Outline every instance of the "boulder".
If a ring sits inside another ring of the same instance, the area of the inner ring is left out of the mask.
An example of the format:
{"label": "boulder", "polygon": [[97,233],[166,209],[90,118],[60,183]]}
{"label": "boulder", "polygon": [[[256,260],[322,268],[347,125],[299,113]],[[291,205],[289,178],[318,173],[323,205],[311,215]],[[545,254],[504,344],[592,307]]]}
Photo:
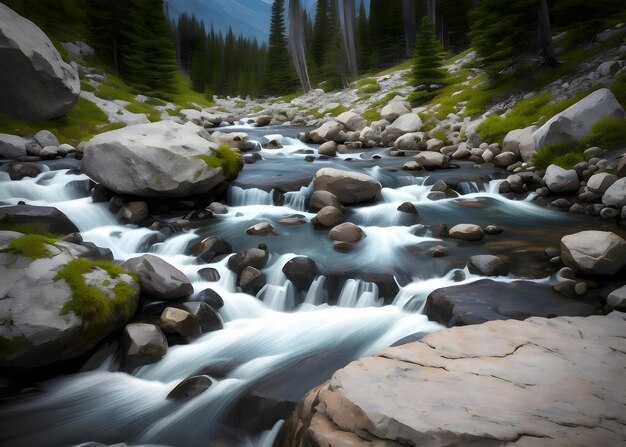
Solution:
{"label": "boulder", "polygon": [[140,366],[157,362],[167,353],[167,341],[161,329],[153,324],[137,323],[131,323],[126,326],[124,330],[123,340],[124,364],[128,369],[133,369]]}
{"label": "boulder", "polygon": [[369,202],[373,201],[382,189],[381,184],[372,177],[361,173],[340,170],[332,168],[322,168],[316,174],[314,178],[314,189],[317,191],[322,190],[330,192],[334,194],[342,204],[351,204]]}
{"label": "boulder", "polygon": [[622,286],[622,287],[613,291],[608,295],[607,300],[607,304],[614,309],[622,312],[626,312],[626,286]]}
{"label": "boulder", "polygon": [[475,324],[481,324],[487,321],[506,319],[517,319],[522,320],[531,316],[549,317],[554,316],[587,316],[596,314],[595,308],[590,304],[566,297],[555,292],[550,285],[533,283],[529,281],[515,281],[510,283],[500,282],[489,279],[483,279],[468,284],[451,286],[438,289],[430,293],[427,299],[424,311],[428,318],[448,327]]}
{"label": "boulder", "polygon": [[211,139],[216,143],[220,145],[224,144],[231,148],[242,149],[247,145],[249,137],[247,133],[241,132],[231,132],[225,133],[216,131],[211,134]]}
{"label": "boulder", "polygon": [[419,116],[414,113],[407,113],[397,118],[393,123],[386,127],[382,134],[383,143],[390,144],[396,141],[401,136],[408,133],[418,132],[422,126],[422,122]]}
{"label": "boulder", "polygon": [[116,193],[133,195],[143,197],[185,197],[195,194],[207,194],[226,180],[223,168],[210,166],[198,157],[214,156],[216,145],[201,136],[202,129],[193,125],[179,125],[172,121],[164,121],[131,126],[98,135],[87,143],[81,165],[83,171],[90,177]]}
{"label": "boulder", "polygon": [[227,265],[230,270],[238,274],[240,274],[246,267],[250,266],[259,269],[263,268],[267,263],[269,256],[268,251],[260,248],[252,248],[241,252],[237,253],[229,258]]}
{"label": "boulder", "polygon": [[265,236],[274,233],[274,227],[268,222],[261,222],[254,225],[245,230],[246,234],[250,235]]}
{"label": "boulder", "polygon": [[411,133],[405,134],[397,138],[393,144],[393,146],[400,150],[406,151],[407,150],[415,151],[424,148],[423,137],[424,139],[424,132],[413,132]]}
{"label": "boulder", "polygon": [[318,149],[318,153],[319,155],[323,155],[331,157],[335,157],[337,152],[337,145],[338,144],[333,141],[328,141],[322,144],[321,144],[319,148]]}
{"label": "boulder", "polygon": [[600,194],[604,194],[609,187],[614,184],[617,180],[617,176],[604,172],[592,175],[587,182],[586,188],[593,193]]}
{"label": "boulder", "polygon": [[195,299],[209,305],[212,309],[217,310],[221,309],[224,305],[224,301],[222,297],[216,292],[212,289],[208,288],[203,290],[197,295]]}
{"label": "boulder", "polygon": [[363,117],[356,113],[352,111],[348,111],[341,114],[335,118],[336,121],[344,125],[346,131],[353,131],[360,132],[368,125],[367,121]]}
{"label": "boulder", "polygon": [[183,304],[184,309],[199,321],[200,327],[202,333],[212,332],[223,328],[223,324],[217,312],[208,304],[204,301],[195,301],[193,302],[187,302]]}
{"label": "boulder", "polygon": [[191,295],[193,292],[193,287],[185,274],[159,257],[149,254],[138,257],[132,258],[123,263],[123,267],[139,275],[142,294],[157,300],[169,300],[181,298]]}
{"label": "boulder", "polygon": [[615,233],[602,231],[588,230],[564,236],[561,240],[561,259],[565,265],[580,273],[587,274],[612,275],[616,273],[626,265],[626,241]]}
{"label": "boulder", "polygon": [[593,125],[601,119],[607,117],[622,118],[626,117],[626,113],[611,91],[605,87],[592,93],[553,117],[535,132],[534,139],[537,149],[549,144],[568,142],[579,139],[589,134]]}
{"label": "boulder", "polygon": [[272,117],[268,115],[263,115],[255,118],[254,120],[257,127],[263,127],[268,125],[271,123]]}
{"label": "boulder", "polygon": [[44,206],[22,205],[16,205],[12,206],[0,207],[0,220],[6,220],[15,224],[30,224],[34,222],[53,233],[67,234],[77,232],[78,228],[70,221],[68,217],[56,208]]}
{"label": "boulder", "polygon": [[525,128],[513,130],[508,133],[505,137],[502,144],[502,152],[511,152],[521,157],[524,162],[532,161],[532,157],[536,150],[533,134],[537,130],[537,126],[533,125]]}
{"label": "boulder", "polygon": [[473,224],[459,224],[449,229],[449,237],[451,238],[469,241],[476,241],[481,239],[484,237],[484,233],[481,227],[477,225]]}
{"label": "boulder", "polygon": [[164,333],[175,335],[182,337],[186,340],[192,340],[198,337],[201,333],[200,323],[198,319],[190,313],[185,310],[172,307],[166,307],[161,314],[159,321],[159,326]]}
{"label": "boulder", "polygon": [[230,244],[221,238],[213,237],[208,237],[203,240],[192,248],[191,254],[199,258],[206,263],[210,263],[216,257],[232,253],[232,248]]}
{"label": "boulder", "polygon": [[546,169],[544,177],[544,181],[551,193],[561,193],[574,192],[578,190],[580,186],[580,182],[576,171],[572,169],[567,170],[553,164]]}
{"label": "boulder", "polygon": [[34,139],[42,148],[51,147],[59,147],[60,143],[57,137],[51,132],[47,130],[41,130],[34,135]]}
{"label": "boulder", "polygon": [[386,120],[392,122],[402,115],[407,114],[411,112],[411,108],[409,103],[405,101],[392,101],[382,108],[380,114],[381,118]]}
{"label": "boulder", "polygon": [[356,447],[397,445],[418,446],[533,446],[566,445],[572,447],[596,445],[621,446],[626,432],[622,420],[626,391],[623,386],[623,369],[626,359],[623,349],[611,348],[626,337],[626,324],[621,316],[592,316],[588,317],[532,318],[525,321],[493,321],[485,324],[451,329],[430,334],[419,341],[385,349],[371,357],[357,360],[333,374],[330,380],[307,393],[286,425],[283,445],[294,446]]}
{"label": "boulder", "polygon": [[604,193],[602,197],[602,202],[604,205],[613,207],[617,208],[621,208],[626,205],[626,178],[621,178],[613,183]]}
{"label": "boulder", "polygon": [[145,220],[148,216],[148,204],[144,201],[135,201],[133,202],[127,202],[123,204],[119,210],[116,215],[119,220],[123,223],[132,224],[139,224]]}
{"label": "boulder", "polygon": [[48,37],[35,24],[16,13],[4,4],[0,4],[0,58],[3,62],[3,69],[0,73],[0,112],[27,121],[45,121],[65,115],[71,110],[78,99],[80,91],[80,83],[78,72],[71,66],[63,61],[60,55]]}
{"label": "boulder", "polygon": [[[0,368],[36,368],[52,363],[75,358],[87,352],[112,332],[122,327],[133,315],[139,302],[139,285],[126,273],[118,274],[85,259],[77,259],[72,252],[84,253],[84,247],[66,242],[50,243],[35,236],[0,230],[0,322]],[[39,247],[41,252],[33,254],[31,250],[23,251],[11,247],[10,242],[19,238],[23,241],[19,246]],[[76,292],[81,287],[88,287],[91,301],[97,303],[95,308],[84,302]]]}
{"label": "boulder", "polygon": [[350,222],[346,222],[335,227],[330,231],[329,235],[332,240],[340,242],[355,243],[361,240],[366,236],[362,229],[356,225]]}
{"label": "boulder", "polygon": [[441,140],[436,138],[431,138],[426,141],[426,150],[436,152],[442,151],[441,150],[444,146],[445,148],[445,143]]}
{"label": "boulder", "polygon": [[331,192],[327,191],[320,190],[313,193],[310,199],[309,206],[309,210],[314,211],[318,211],[327,206],[332,206],[337,208],[342,209],[343,207],[341,203],[337,197]]}
{"label": "boulder", "polygon": [[498,257],[493,255],[474,255],[469,258],[467,266],[470,273],[488,277],[495,276],[506,276],[509,272],[509,267],[505,261]]}
{"label": "boulder", "polygon": [[313,224],[324,226],[332,226],[340,222],[345,217],[343,213],[339,208],[332,206],[326,206],[320,210],[312,220]]}
{"label": "boulder", "polygon": [[443,154],[438,152],[425,151],[415,155],[413,158],[414,161],[418,163],[423,167],[427,169],[436,169],[447,168],[449,165],[449,157]]}
{"label": "boulder", "polygon": [[340,123],[336,121],[332,120],[323,124],[318,128],[310,132],[309,135],[310,140],[314,143],[320,144],[329,141],[333,140],[340,132],[344,130],[344,126]]}
{"label": "boulder", "polygon": [[507,168],[511,165],[517,162],[518,157],[515,153],[511,152],[503,152],[494,157],[494,166],[502,168]]}
{"label": "boulder", "polygon": [[38,176],[41,172],[41,165],[36,163],[28,162],[19,162],[17,163],[13,163],[9,165],[9,175],[12,180],[20,180],[26,177],[34,177]]}
{"label": "boulder", "polygon": [[4,158],[13,159],[27,155],[26,147],[28,143],[28,140],[18,136],[7,134],[0,133],[0,158]]}
{"label": "boulder", "polygon": [[241,272],[238,281],[238,285],[244,293],[252,295],[256,295],[266,284],[266,279],[264,274],[259,270],[254,267],[248,266]]}
{"label": "boulder", "polygon": [[300,257],[295,257],[290,260],[283,266],[282,271],[288,279],[293,283],[296,288],[303,290],[308,290],[311,284],[319,272],[315,261],[305,256],[298,256]]}

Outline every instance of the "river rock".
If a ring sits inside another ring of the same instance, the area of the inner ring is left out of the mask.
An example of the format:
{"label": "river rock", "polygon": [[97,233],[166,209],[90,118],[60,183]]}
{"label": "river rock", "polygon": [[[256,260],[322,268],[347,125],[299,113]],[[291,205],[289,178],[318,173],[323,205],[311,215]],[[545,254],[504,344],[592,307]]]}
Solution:
{"label": "river rock", "polygon": [[209,388],[212,384],[212,380],[206,375],[201,375],[188,378],[184,380],[175,387],[167,396],[167,400],[182,401],[186,401],[195,397],[201,394]]}
{"label": "river rock", "polygon": [[332,240],[340,242],[354,243],[358,242],[364,238],[365,234],[361,228],[354,224],[349,222],[346,222],[335,227],[330,231],[329,235]]}
{"label": "river rock", "polygon": [[136,201],[134,202],[127,202],[122,205],[116,215],[119,220],[123,223],[128,224],[139,224],[145,220],[148,216],[148,206],[147,202],[143,201]]}
{"label": "river rock", "polygon": [[[41,243],[41,247],[49,253],[39,259],[33,259],[24,254],[11,250],[9,242],[18,238],[34,238],[13,232],[0,231],[0,322],[0,368],[35,368],[52,363],[75,358],[87,352],[108,335],[125,324],[134,315],[139,299],[139,286],[128,273],[113,275],[86,260],[79,260],[72,253],[71,247],[80,252],[81,246],[68,243]],[[90,296],[101,301],[96,315],[76,296],[71,284],[58,275],[71,275],[72,280],[90,286]]]}
{"label": "river rock", "polygon": [[254,120],[257,127],[263,127],[268,125],[271,123],[272,117],[268,115],[263,115],[255,118]]}
{"label": "river rock", "polygon": [[459,224],[449,229],[449,237],[451,238],[469,241],[476,241],[481,239],[484,237],[484,233],[481,227],[477,225],[473,224]]}
{"label": "river rock", "polygon": [[607,300],[607,304],[616,310],[623,312],[626,312],[626,286],[622,286],[622,287],[613,291],[608,295]]}
{"label": "river rock", "polygon": [[41,167],[39,164],[30,162],[24,162],[22,163],[11,163],[9,166],[9,175],[12,180],[20,180],[26,177],[30,177],[34,178],[41,173]]}
{"label": "river rock", "polygon": [[223,328],[223,324],[218,314],[210,305],[203,301],[184,302],[183,306],[185,310],[198,320],[202,333],[212,332]]}
{"label": "river rock", "polygon": [[412,159],[423,167],[427,169],[436,169],[447,168],[449,165],[449,157],[443,154],[438,152],[425,151],[417,154]]}
{"label": "river rock", "polygon": [[333,141],[328,141],[322,144],[321,144],[318,150],[318,154],[327,156],[331,157],[335,157],[337,152],[337,145],[338,144]]}
{"label": "river rock", "polygon": [[232,248],[230,244],[222,238],[214,237],[208,237],[203,240],[192,248],[191,254],[197,257],[203,261],[209,263],[218,256],[224,255],[232,253]]}
{"label": "river rock", "polygon": [[494,255],[475,255],[469,258],[467,266],[470,272],[471,273],[483,276],[506,276],[509,272],[509,268],[506,262]]}
{"label": "river rock", "polygon": [[535,143],[533,136],[534,132],[537,130],[537,126],[532,125],[523,129],[518,129],[510,131],[505,137],[502,144],[502,152],[512,152],[519,156],[525,161],[532,161],[532,156],[536,150]]}
{"label": "river rock", "polygon": [[68,217],[56,208],[45,206],[21,205],[14,205],[12,206],[0,207],[0,220],[6,220],[15,224],[31,224],[35,222],[49,231],[53,233],[67,234],[79,231],[77,227],[70,221]]}
{"label": "river rock", "polygon": [[210,167],[204,161],[193,157],[204,156],[212,156],[217,145],[200,136],[202,129],[194,125],[179,125],[172,121],[163,121],[154,123],[130,126],[98,135],[87,143],[81,165],[83,171],[90,177],[116,193],[133,195],[143,197],[185,197],[195,194],[207,194],[226,180],[223,169]]}
{"label": "river rock", "polygon": [[21,137],[13,135],[8,134],[0,133],[0,158],[4,158],[13,159],[26,156],[27,154],[26,147],[29,141]]}
{"label": "river rock", "polygon": [[[222,297],[216,292],[212,288],[208,288],[203,290],[197,295],[195,299],[199,301],[203,302],[210,306],[212,309],[217,310],[221,309],[224,305],[224,301]],[[205,277],[201,274],[201,278],[205,279]],[[219,279],[219,272],[218,274],[218,281]],[[206,270],[205,268],[201,270]]]}
{"label": "river rock", "polygon": [[332,193],[328,191],[318,190],[320,191],[314,191],[310,199],[309,206],[309,211],[318,211],[327,206],[335,207],[341,210],[343,206],[337,197]]}
{"label": "river rock", "polygon": [[159,326],[164,333],[167,334],[177,335],[189,341],[195,339],[201,334],[201,330],[199,320],[190,313],[185,310],[172,307],[166,307],[161,314],[159,322]]}
{"label": "river rock", "polygon": [[129,370],[134,368],[159,361],[167,352],[168,347],[166,338],[160,328],[152,324],[138,323],[132,323],[125,326],[123,340],[124,364]]}
{"label": "river rock", "polygon": [[626,113],[611,91],[605,87],[590,94],[565,110],[554,116],[535,132],[534,139],[537,149],[549,144],[568,142],[579,139],[589,134],[593,125],[601,119],[607,117],[622,118],[626,117]]}
{"label": "river rock", "polygon": [[390,144],[397,140],[401,136],[408,133],[417,132],[422,128],[422,121],[418,115],[414,113],[407,113],[397,118],[393,123],[386,127],[382,134],[383,142]]}
{"label": "river rock", "polygon": [[60,55],[48,37],[35,24],[16,13],[8,7],[0,3],[0,58],[3,62],[3,69],[0,73],[0,112],[27,121],[45,121],[65,115],[71,110],[78,99],[80,91],[80,83],[78,72],[71,66],[63,61]]}
{"label": "river rock", "polygon": [[344,125],[346,131],[355,131],[360,133],[367,125],[367,121],[363,117],[352,111],[348,111],[343,113],[336,117],[336,121]]}
{"label": "river rock", "polygon": [[247,250],[237,253],[229,258],[227,265],[230,270],[238,274],[240,274],[246,267],[251,266],[257,269],[263,268],[267,262],[269,257],[268,251],[260,248],[252,248]]}
{"label": "river rock", "polygon": [[241,288],[243,292],[255,296],[266,284],[266,279],[264,274],[259,270],[251,266],[247,266],[241,273],[239,277],[237,285]]}
{"label": "river rock", "polygon": [[516,154],[512,152],[504,152],[494,157],[494,166],[502,168],[507,168],[517,162],[518,158]]}
{"label": "river rock", "polygon": [[397,138],[393,144],[393,146],[400,150],[405,151],[414,151],[424,147],[424,141],[423,143],[424,133],[422,132],[411,132],[403,135]]}
{"label": "river rock", "polygon": [[34,139],[42,148],[51,147],[55,147],[53,148],[59,147],[60,143],[57,137],[51,132],[47,130],[41,130],[34,135]]}
{"label": "river rock", "polygon": [[430,319],[448,327],[483,323],[487,321],[513,318],[522,320],[531,316],[584,316],[597,314],[595,308],[587,303],[569,299],[553,291],[551,286],[527,281],[516,281],[509,283],[499,282],[488,279],[484,279],[468,284],[441,288],[434,291],[428,296],[424,312]]}
{"label": "river rock", "polygon": [[392,101],[382,108],[380,114],[381,118],[390,122],[390,123],[394,121],[402,115],[407,114],[411,112],[411,108],[409,103],[405,101]]}
{"label": "river rock", "polygon": [[549,189],[552,193],[561,193],[574,192],[578,190],[580,186],[580,182],[576,171],[572,169],[567,170],[562,168],[557,165],[551,164],[546,170],[544,181]]}
{"label": "river rock", "polygon": [[375,445],[444,446],[502,446],[506,445],[533,446],[563,445],[579,447],[594,445],[622,445],[626,432],[622,419],[626,392],[622,384],[626,356],[622,349],[611,348],[626,336],[626,326],[622,317],[593,316],[589,317],[533,318],[524,321],[497,321],[432,333],[418,341],[382,350],[373,357],[357,360],[335,373],[330,380],[309,392],[300,402],[285,429],[284,446],[362,447]]}
{"label": "river rock", "polygon": [[313,224],[330,227],[334,225],[344,219],[344,214],[340,209],[333,206],[326,206],[320,210],[312,220]]}
{"label": "river rock", "polygon": [[303,290],[308,290],[313,281],[319,272],[315,261],[305,256],[298,256],[300,257],[295,257],[290,260],[283,266],[282,271],[288,279],[293,283],[296,288]]}
{"label": "river rock", "polygon": [[353,204],[373,201],[382,189],[382,185],[375,179],[365,174],[331,168],[323,168],[316,172],[314,179],[314,187],[316,191],[321,190],[328,191],[334,194],[342,204]]}
{"label": "river rock", "polygon": [[580,273],[589,274],[612,275],[618,272],[626,263],[626,241],[616,234],[611,232],[590,230],[564,236],[561,240],[561,259],[565,265]]}
{"label": "river rock", "polygon": [[310,140],[314,143],[320,144],[329,141],[334,140],[339,133],[344,130],[344,126],[340,123],[336,121],[332,120],[323,124],[318,128],[310,132],[309,135]]}
{"label": "river rock", "polygon": [[150,254],[146,254],[141,256],[129,259],[123,265],[123,267],[139,275],[142,294],[157,300],[171,300],[185,297],[193,294],[193,287],[185,274],[159,257]]}
{"label": "river rock", "polygon": [[220,145],[224,144],[231,148],[240,149],[246,147],[249,137],[247,133],[241,132],[229,132],[227,133],[216,131],[211,134],[211,139],[216,143]]}
{"label": "river rock", "polygon": [[621,178],[613,183],[604,193],[602,197],[602,202],[604,205],[613,207],[617,208],[621,208],[626,205],[626,178]]}
{"label": "river rock", "polygon": [[608,188],[617,181],[617,176],[604,172],[592,175],[587,182],[586,186],[589,191],[596,194],[601,194],[605,193]]}
{"label": "river rock", "polygon": [[274,227],[268,222],[261,222],[254,225],[245,230],[246,234],[250,235],[265,236],[274,233]]}

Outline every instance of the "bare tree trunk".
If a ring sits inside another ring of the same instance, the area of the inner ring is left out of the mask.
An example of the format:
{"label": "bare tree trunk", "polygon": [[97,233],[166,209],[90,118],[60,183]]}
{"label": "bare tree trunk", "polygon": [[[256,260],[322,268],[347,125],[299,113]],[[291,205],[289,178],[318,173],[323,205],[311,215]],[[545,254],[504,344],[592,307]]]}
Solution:
{"label": "bare tree trunk", "polygon": [[342,32],[345,51],[348,64],[348,75],[352,78],[356,77],[358,71],[356,54],[355,33],[355,23],[356,17],[355,4],[355,0],[342,0],[339,5],[340,24]]}
{"label": "bare tree trunk", "polygon": [[406,58],[411,57],[414,50],[417,32],[416,11],[416,5],[414,0],[403,0],[402,9],[405,36],[406,46]]}
{"label": "bare tree trunk", "polygon": [[297,73],[304,91],[308,93],[311,89],[306,59],[305,39],[304,32],[304,17],[299,0],[291,0],[289,6],[289,27],[288,42],[289,52],[291,56]]}
{"label": "bare tree trunk", "polygon": [[428,16],[431,22],[435,25],[435,29],[437,29],[436,26],[436,0],[427,0],[428,12]]}
{"label": "bare tree trunk", "polygon": [[538,33],[540,49],[545,60],[546,65],[551,66],[555,66],[559,64],[556,54],[552,37],[548,5],[547,0],[539,0],[538,11]]}

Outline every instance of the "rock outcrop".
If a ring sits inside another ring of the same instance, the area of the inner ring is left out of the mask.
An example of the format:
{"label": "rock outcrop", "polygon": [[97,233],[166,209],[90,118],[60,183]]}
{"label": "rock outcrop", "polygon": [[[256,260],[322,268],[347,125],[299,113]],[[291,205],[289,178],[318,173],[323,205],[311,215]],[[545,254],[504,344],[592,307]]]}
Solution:
{"label": "rock outcrop", "polygon": [[223,167],[211,167],[202,157],[213,157],[219,162],[215,152],[216,144],[203,137],[203,130],[193,124],[179,125],[170,120],[155,123],[136,125],[101,134],[90,140],[85,147],[81,168],[87,175],[116,193],[133,195],[143,197],[185,197],[195,194],[207,193],[226,180],[226,176]]}
{"label": "rock outcrop", "polygon": [[124,325],[133,315],[137,307],[139,298],[139,286],[130,275],[118,271],[109,266],[76,257],[89,254],[89,248],[67,242],[56,242],[40,236],[1,231],[0,238],[0,319],[0,366],[14,368],[33,368],[76,357],[88,351],[109,334]]}
{"label": "rock outcrop", "polygon": [[626,336],[624,313],[608,316],[545,318],[532,318],[525,321],[501,321],[443,331],[428,335],[420,341],[382,350],[374,356],[353,362],[333,375],[329,381],[309,392],[299,404],[286,428],[283,446],[430,446],[558,446],[621,445],[626,437],[626,420],[623,409],[626,401],[626,390],[623,386],[623,371],[626,364],[623,341]]}
{"label": "rock outcrop", "polygon": [[27,121],[44,121],[65,115],[71,110],[78,99],[80,91],[80,83],[78,72],[71,66],[63,61],[60,55],[48,37],[35,24],[16,13],[6,6],[0,3],[0,56],[3,68],[0,72],[0,112]]}

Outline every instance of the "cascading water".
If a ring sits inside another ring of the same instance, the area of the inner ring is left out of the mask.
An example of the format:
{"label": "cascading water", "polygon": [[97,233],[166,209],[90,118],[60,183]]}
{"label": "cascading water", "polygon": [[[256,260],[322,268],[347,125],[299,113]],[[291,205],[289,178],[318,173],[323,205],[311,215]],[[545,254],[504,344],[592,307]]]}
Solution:
{"label": "cascading water", "polygon": [[[387,161],[364,160],[348,162],[334,161],[337,168],[368,173],[382,182],[384,187],[377,203],[347,209],[347,219],[361,226],[367,237],[348,252],[335,251],[326,231],[309,225],[283,226],[278,221],[295,213],[310,221],[315,215],[304,211],[313,188],[297,186],[285,195],[284,206],[275,206],[272,191],[231,185],[228,192],[229,213],[216,216],[207,227],[180,233],[150,247],[145,242],[156,233],[148,229],[119,225],[104,204],[94,204],[88,196],[88,177],[68,171],[44,172],[37,177],[13,182],[0,172],[0,204],[16,204],[20,199],[30,204],[57,206],[79,227],[85,240],[110,249],[119,262],[149,250],[182,270],[193,283],[194,295],[209,287],[224,298],[224,306],[219,312],[225,328],[202,336],[190,344],[171,347],[165,357],[157,363],[139,368],[132,374],[114,371],[118,360],[113,354],[88,363],[92,369],[37,385],[38,392],[18,396],[0,406],[0,444],[17,447],[37,445],[67,446],[89,441],[195,447],[209,445],[218,440],[238,444],[264,446],[272,444],[282,424],[279,417],[250,428],[240,414],[252,397],[270,402],[294,402],[349,361],[371,353],[409,335],[441,329],[420,313],[429,292],[459,282],[454,259],[434,259],[424,254],[432,245],[446,243],[453,248],[454,243],[433,237],[428,228],[439,221],[466,221],[481,224],[508,224],[507,238],[521,238],[515,228],[563,221],[562,215],[522,201],[510,201],[496,194],[497,184],[493,182],[485,188],[468,188],[465,196],[431,202],[423,177],[380,169]],[[206,236],[224,237],[238,251],[265,243],[271,254],[266,268],[267,285],[254,297],[240,292],[225,259],[202,265],[187,251],[192,244]],[[265,168],[276,179],[297,171],[310,178],[313,171],[332,162],[318,160],[313,165],[298,155],[279,157],[280,165],[269,158],[246,167],[237,181],[243,184]],[[321,271],[307,291],[298,291],[281,270],[295,255],[313,258]],[[186,377],[207,373],[214,383],[207,391],[184,403],[167,399],[168,393]],[[352,273],[393,272],[398,293],[387,297],[379,284],[363,279],[348,279]],[[244,229],[263,219],[275,226],[275,235],[265,237],[245,235]],[[215,282],[204,281],[198,271],[209,266],[217,270],[221,278]],[[419,214],[400,213],[396,210],[404,202],[412,203]],[[474,279],[466,270],[462,282]],[[344,279],[337,287],[332,284],[343,275]]]}

